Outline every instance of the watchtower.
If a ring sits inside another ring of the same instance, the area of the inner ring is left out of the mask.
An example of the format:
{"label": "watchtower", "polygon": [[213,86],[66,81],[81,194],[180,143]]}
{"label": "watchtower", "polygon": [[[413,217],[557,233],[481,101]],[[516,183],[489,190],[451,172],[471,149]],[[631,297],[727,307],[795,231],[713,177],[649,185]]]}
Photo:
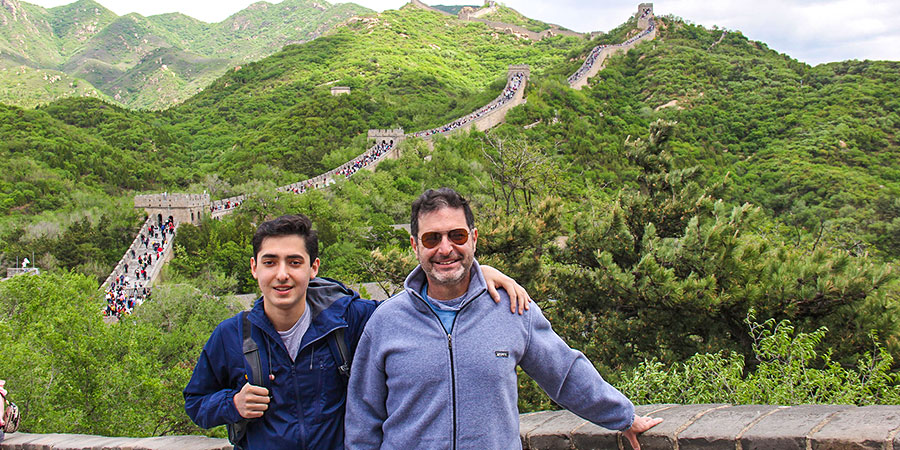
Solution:
{"label": "watchtower", "polygon": [[520,64],[518,65],[508,65],[508,75],[507,79],[510,80],[519,73],[523,74],[526,81],[530,75],[530,66],[526,64]]}
{"label": "watchtower", "polygon": [[639,4],[637,16],[638,20],[638,27],[642,29],[647,29],[650,25],[650,18],[654,15],[653,10],[653,3],[642,3]]}
{"label": "watchtower", "polygon": [[404,137],[404,131],[401,127],[395,129],[374,129],[368,130],[367,137],[369,141],[374,140],[376,144],[387,144],[395,147]]}
{"label": "watchtower", "polygon": [[333,96],[350,94],[351,90],[351,88],[350,87],[342,86],[336,86],[331,88],[331,95]]}
{"label": "watchtower", "polygon": [[135,209],[143,209],[152,218],[156,218],[158,223],[163,223],[171,216],[177,224],[188,223],[199,225],[203,212],[208,212],[211,204],[209,194],[175,194],[164,193],[160,194],[139,195],[134,198]]}

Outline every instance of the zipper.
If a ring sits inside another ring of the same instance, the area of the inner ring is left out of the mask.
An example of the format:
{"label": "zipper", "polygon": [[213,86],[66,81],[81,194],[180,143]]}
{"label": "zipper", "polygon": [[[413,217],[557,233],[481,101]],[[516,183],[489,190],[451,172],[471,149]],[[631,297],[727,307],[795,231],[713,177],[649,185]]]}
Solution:
{"label": "zipper", "polygon": [[[451,405],[452,415],[452,446],[453,450],[456,450],[457,446],[457,424],[456,391],[455,371],[454,362],[452,340],[452,336],[449,332],[447,335],[450,359],[451,381],[451,397],[452,401]],[[454,327],[456,322],[454,318]]]}
{"label": "zipper", "polygon": [[445,331],[447,336],[450,364],[451,378],[451,400],[452,422],[452,449],[456,450],[458,438],[457,409],[455,370],[455,359],[453,355],[452,334],[460,314],[466,308],[478,297],[483,294],[484,290],[473,296],[473,299],[466,303],[457,311],[457,315],[453,322],[450,333],[446,331],[437,313],[428,304],[428,300],[416,294],[426,305],[425,305],[435,318],[441,330]]}

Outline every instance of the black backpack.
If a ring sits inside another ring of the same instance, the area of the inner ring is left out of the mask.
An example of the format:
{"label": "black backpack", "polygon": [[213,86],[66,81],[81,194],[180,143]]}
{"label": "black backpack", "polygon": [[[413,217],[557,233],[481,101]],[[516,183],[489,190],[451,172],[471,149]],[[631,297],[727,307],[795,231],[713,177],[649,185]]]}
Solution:
{"label": "black backpack", "polygon": [[[243,341],[242,348],[243,354],[251,369],[250,383],[256,386],[263,386],[261,365],[258,347],[251,334],[252,328],[247,312],[243,312],[241,316]],[[329,339],[335,341],[341,361],[338,369],[345,383],[349,380],[352,358],[349,353],[345,340],[345,328],[339,328],[329,335]],[[239,442],[244,438],[250,419],[243,419],[234,423],[226,424],[229,442],[233,445],[235,450],[241,450]]]}

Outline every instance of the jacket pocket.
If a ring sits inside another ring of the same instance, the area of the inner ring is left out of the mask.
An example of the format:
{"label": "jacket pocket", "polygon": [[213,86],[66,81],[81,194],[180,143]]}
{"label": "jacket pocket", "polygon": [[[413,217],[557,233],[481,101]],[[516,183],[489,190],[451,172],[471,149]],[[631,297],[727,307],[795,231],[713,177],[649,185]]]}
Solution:
{"label": "jacket pocket", "polygon": [[314,408],[313,424],[338,420],[343,420],[346,387],[338,371],[338,366],[332,354],[328,345],[323,345],[315,351],[314,363],[317,379],[317,388],[315,392],[316,397]]}

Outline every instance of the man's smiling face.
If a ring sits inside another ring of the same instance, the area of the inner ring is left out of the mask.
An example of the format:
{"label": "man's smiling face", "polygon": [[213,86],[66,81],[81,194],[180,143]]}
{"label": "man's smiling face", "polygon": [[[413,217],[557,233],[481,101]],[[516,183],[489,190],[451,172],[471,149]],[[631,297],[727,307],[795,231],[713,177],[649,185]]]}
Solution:
{"label": "man's smiling face", "polygon": [[[477,237],[477,229],[469,229],[467,225],[464,210],[460,208],[445,207],[419,215],[418,237],[410,240],[420,265],[426,274],[430,285],[441,285],[454,291],[465,291],[468,287],[470,270],[473,264]],[[462,244],[457,244],[451,241],[448,232],[462,228],[469,231],[468,239]],[[427,248],[423,243],[422,236],[431,232],[441,233],[440,242],[432,248]]]}
{"label": "man's smiling face", "polygon": [[262,240],[259,252],[251,261],[251,271],[253,276],[257,281],[263,295],[265,308],[275,308],[287,311],[305,308],[306,293],[309,281],[317,275],[320,260],[310,261],[303,237],[296,235],[269,236]]}

